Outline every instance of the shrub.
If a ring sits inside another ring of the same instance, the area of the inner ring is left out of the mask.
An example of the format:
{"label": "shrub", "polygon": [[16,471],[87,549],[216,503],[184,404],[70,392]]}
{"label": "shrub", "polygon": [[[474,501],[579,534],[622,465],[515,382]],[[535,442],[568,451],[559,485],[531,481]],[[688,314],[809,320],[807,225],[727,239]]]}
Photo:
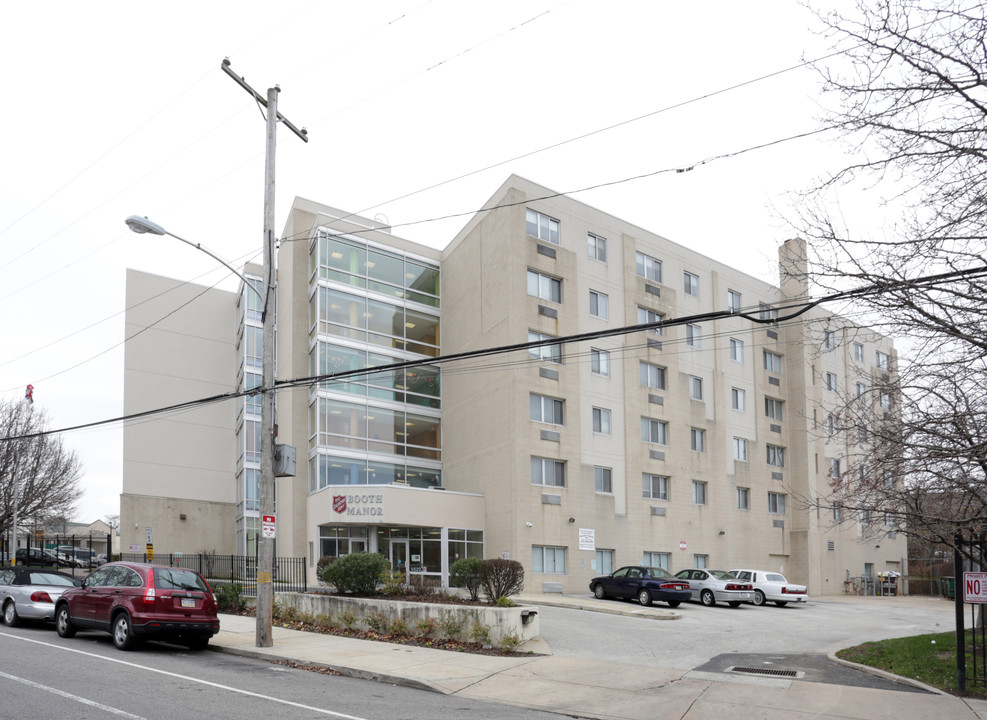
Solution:
{"label": "shrub", "polygon": [[523,638],[516,632],[512,631],[512,632],[504,634],[501,640],[501,649],[512,652],[516,651],[519,646],[523,643]]}
{"label": "shrub", "polygon": [[384,556],[377,553],[353,553],[339,558],[325,566],[321,579],[335,586],[339,593],[349,592],[361,595],[370,595],[375,593],[378,582],[382,573],[389,569],[390,563]]}
{"label": "shrub", "polygon": [[440,580],[432,576],[414,574],[408,579],[408,583],[415,594],[426,596],[440,594],[441,590]]}
{"label": "shrub", "polygon": [[388,596],[396,596],[404,594],[406,591],[405,573],[401,571],[391,572],[386,570],[381,574],[380,581],[382,585],[381,592]]}
{"label": "shrub", "polygon": [[242,587],[238,584],[224,584],[216,587],[215,593],[219,612],[242,612],[246,605],[246,603],[242,596]]}
{"label": "shrub", "polygon": [[347,629],[351,629],[357,624],[357,618],[352,612],[346,611],[339,615],[339,620],[343,627]]}
{"label": "shrub", "polygon": [[517,604],[509,598],[505,596],[501,596],[497,598],[495,605],[499,607],[513,607]]}
{"label": "shrub", "polygon": [[518,594],[523,590],[524,569],[522,564],[518,561],[497,558],[482,561],[481,572],[484,592],[488,601],[492,603],[501,597],[507,597]]}
{"label": "shrub", "polygon": [[464,625],[464,620],[460,617],[453,613],[448,613],[443,616],[439,623],[439,627],[441,628],[443,635],[446,639],[455,639],[462,632]]}
{"label": "shrub", "polygon": [[403,619],[399,617],[393,620],[388,627],[388,632],[393,635],[399,635],[406,636],[411,634],[407,624]]}
{"label": "shrub", "polygon": [[378,611],[372,611],[364,616],[364,622],[368,628],[377,633],[383,633],[387,627],[387,620],[386,616]]}
{"label": "shrub", "polygon": [[418,634],[423,637],[427,637],[436,633],[439,628],[439,622],[432,617],[427,616],[417,621],[415,628]]}
{"label": "shrub", "polygon": [[335,556],[321,556],[317,562],[316,567],[316,577],[323,583],[327,582],[323,578],[325,568],[338,558]]}
{"label": "shrub", "polygon": [[451,586],[464,588],[469,592],[471,600],[476,601],[483,583],[482,567],[483,561],[474,557],[465,557],[454,562],[451,569],[449,582]]}
{"label": "shrub", "polygon": [[470,631],[470,638],[475,642],[485,647],[491,647],[490,626],[484,624],[476,621]]}

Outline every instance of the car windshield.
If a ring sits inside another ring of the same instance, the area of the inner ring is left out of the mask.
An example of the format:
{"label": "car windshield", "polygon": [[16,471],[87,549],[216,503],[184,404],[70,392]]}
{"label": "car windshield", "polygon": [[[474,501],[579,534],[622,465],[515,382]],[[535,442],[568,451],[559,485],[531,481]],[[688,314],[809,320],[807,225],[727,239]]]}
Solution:
{"label": "car windshield", "polygon": [[649,575],[653,578],[669,578],[673,577],[669,572],[662,568],[656,567],[649,567],[645,569]]}
{"label": "car windshield", "polygon": [[155,568],[154,574],[155,586],[159,589],[170,589],[199,590],[206,591],[207,587],[199,575],[193,571],[178,568],[164,569]]}
{"label": "car windshield", "polygon": [[781,575],[776,573],[766,573],[765,576],[766,580],[773,582],[779,582],[783,583],[787,582],[785,578]]}
{"label": "car windshield", "polygon": [[735,575],[729,572],[721,570],[708,570],[708,572],[715,577],[722,580],[726,580],[737,579]]}
{"label": "car windshield", "polygon": [[69,586],[75,585],[73,579],[65,576],[53,573],[37,572],[27,574],[25,584],[38,585]]}

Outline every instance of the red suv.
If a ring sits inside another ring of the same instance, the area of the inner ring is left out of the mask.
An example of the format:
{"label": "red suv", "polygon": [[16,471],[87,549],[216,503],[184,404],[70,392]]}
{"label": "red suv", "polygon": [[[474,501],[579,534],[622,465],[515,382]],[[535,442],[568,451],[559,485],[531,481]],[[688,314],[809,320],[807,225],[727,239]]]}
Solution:
{"label": "red suv", "polygon": [[55,623],[58,634],[64,638],[71,638],[79,629],[95,629],[110,632],[116,647],[122,650],[132,650],[140,639],[159,639],[183,644],[193,650],[204,649],[213,635],[219,631],[216,600],[206,581],[195,571],[182,568],[133,563],[116,562],[101,566],[83,580],[81,586],[72,588],[62,594],[55,607]]}

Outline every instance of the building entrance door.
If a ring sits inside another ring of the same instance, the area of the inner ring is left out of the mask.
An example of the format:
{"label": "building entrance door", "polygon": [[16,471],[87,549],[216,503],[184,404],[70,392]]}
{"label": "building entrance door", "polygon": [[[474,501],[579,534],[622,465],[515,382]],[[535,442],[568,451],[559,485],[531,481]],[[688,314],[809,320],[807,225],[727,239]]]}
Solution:
{"label": "building entrance door", "polygon": [[409,543],[407,539],[390,539],[390,554],[391,568],[393,572],[404,572],[407,577],[408,569],[408,565]]}

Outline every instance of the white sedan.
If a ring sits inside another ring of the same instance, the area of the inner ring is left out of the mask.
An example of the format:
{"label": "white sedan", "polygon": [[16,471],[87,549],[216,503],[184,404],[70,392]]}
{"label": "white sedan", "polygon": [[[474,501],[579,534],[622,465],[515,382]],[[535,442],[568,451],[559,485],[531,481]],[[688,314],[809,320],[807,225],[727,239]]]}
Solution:
{"label": "white sedan", "polygon": [[743,569],[729,571],[740,579],[751,583],[754,588],[753,604],[760,606],[771,600],[779,607],[783,607],[790,602],[797,603],[808,603],[807,586],[789,583],[781,573],[771,571]]}

